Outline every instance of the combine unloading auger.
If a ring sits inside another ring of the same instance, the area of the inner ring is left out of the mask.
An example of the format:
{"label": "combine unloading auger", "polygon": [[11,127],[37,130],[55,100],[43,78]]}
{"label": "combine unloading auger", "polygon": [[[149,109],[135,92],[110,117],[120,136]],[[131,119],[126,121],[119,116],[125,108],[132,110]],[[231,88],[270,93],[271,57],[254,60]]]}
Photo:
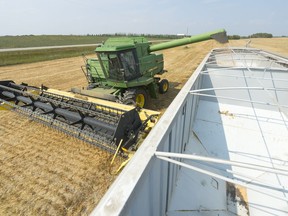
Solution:
{"label": "combine unloading auger", "polygon": [[119,145],[123,148],[128,149],[136,143],[139,133],[145,129],[146,125],[153,117],[153,115],[148,117],[144,121],[140,119],[137,107],[127,111],[123,109],[108,106],[53,93],[48,91],[44,86],[40,88],[29,86],[25,84],[16,84],[12,81],[0,81],[0,106],[10,107],[15,111],[30,117],[35,120],[51,127],[59,130],[84,141],[90,143],[110,152],[114,153]]}

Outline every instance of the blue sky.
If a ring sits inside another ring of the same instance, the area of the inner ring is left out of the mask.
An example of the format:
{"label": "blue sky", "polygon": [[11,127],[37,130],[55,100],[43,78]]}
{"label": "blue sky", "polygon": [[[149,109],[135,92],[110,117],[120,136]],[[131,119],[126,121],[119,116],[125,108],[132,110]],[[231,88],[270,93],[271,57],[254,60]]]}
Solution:
{"label": "blue sky", "polygon": [[0,0],[0,35],[27,35],[32,34],[36,35],[47,34],[80,34],[125,33],[177,34],[186,33],[193,35],[221,28],[225,28],[229,35],[240,35],[244,36],[260,32],[264,32],[271,33],[275,36],[288,35],[288,0],[144,0],[140,1],[134,0],[38,0]]}

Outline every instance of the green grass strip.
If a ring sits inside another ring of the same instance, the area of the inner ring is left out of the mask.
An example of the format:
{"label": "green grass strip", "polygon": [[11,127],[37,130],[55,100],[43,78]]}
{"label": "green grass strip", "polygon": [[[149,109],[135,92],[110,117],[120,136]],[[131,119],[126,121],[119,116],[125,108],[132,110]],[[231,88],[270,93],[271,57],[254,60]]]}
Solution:
{"label": "green grass strip", "polygon": [[95,46],[89,47],[91,46],[87,47],[82,47],[60,48],[51,49],[37,50],[18,51],[4,52],[0,52],[0,66],[3,66],[19,64],[36,62],[64,58],[80,56],[84,53],[84,55],[93,54],[95,49]]}

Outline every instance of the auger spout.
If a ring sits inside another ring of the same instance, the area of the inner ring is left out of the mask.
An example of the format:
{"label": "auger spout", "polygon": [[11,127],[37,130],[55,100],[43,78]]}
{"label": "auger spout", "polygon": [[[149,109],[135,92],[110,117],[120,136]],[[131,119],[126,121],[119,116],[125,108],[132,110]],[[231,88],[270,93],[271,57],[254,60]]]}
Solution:
{"label": "auger spout", "polygon": [[211,39],[215,39],[217,41],[221,43],[225,43],[228,42],[228,38],[225,30],[224,29],[220,29],[220,30],[213,31],[197,35],[189,37],[190,38],[185,38],[174,40],[171,41],[153,45],[152,44],[149,48],[149,52],[152,52],[166,49],[175,47],[203,41]]}

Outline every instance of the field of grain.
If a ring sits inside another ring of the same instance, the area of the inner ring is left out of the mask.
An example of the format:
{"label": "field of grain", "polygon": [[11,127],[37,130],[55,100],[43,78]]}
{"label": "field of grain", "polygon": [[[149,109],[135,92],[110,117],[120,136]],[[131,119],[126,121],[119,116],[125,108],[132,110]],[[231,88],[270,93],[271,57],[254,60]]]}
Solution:
{"label": "field of grain", "polygon": [[[9,111],[0,111],[0,215],[85,215],[89,214],[116,177],[109,173],[109,163],[111,159],[111,155],[103,151],[77,140]],[[72,87],[86,86],[86,82],[80,67],[83,63],[82,57],[73,57],[75,58],[64,59],[12,66],[0,67],[0,80],[11,79],[18,83],[23,82],[37,86],[43,85],[62,90],[68,90]],[[162,76],[170,80],[170,89],[166,95],[160,95],[159,100],[151,100],[149,108],[164,112],[184,84],[208,52],[213,48],[223,46],[213,41],[207,41],[171,49],[163,51],[165,60],[165,67],[169,72]],[[277,53],[284,56],[288,56],[288,38],[274,39],[252,39],[250,46],[260,48]],[[244,46],[249,40],[231,41],[227,46]],[[122,160],[118,158],[115,165],[119,165]]]}

